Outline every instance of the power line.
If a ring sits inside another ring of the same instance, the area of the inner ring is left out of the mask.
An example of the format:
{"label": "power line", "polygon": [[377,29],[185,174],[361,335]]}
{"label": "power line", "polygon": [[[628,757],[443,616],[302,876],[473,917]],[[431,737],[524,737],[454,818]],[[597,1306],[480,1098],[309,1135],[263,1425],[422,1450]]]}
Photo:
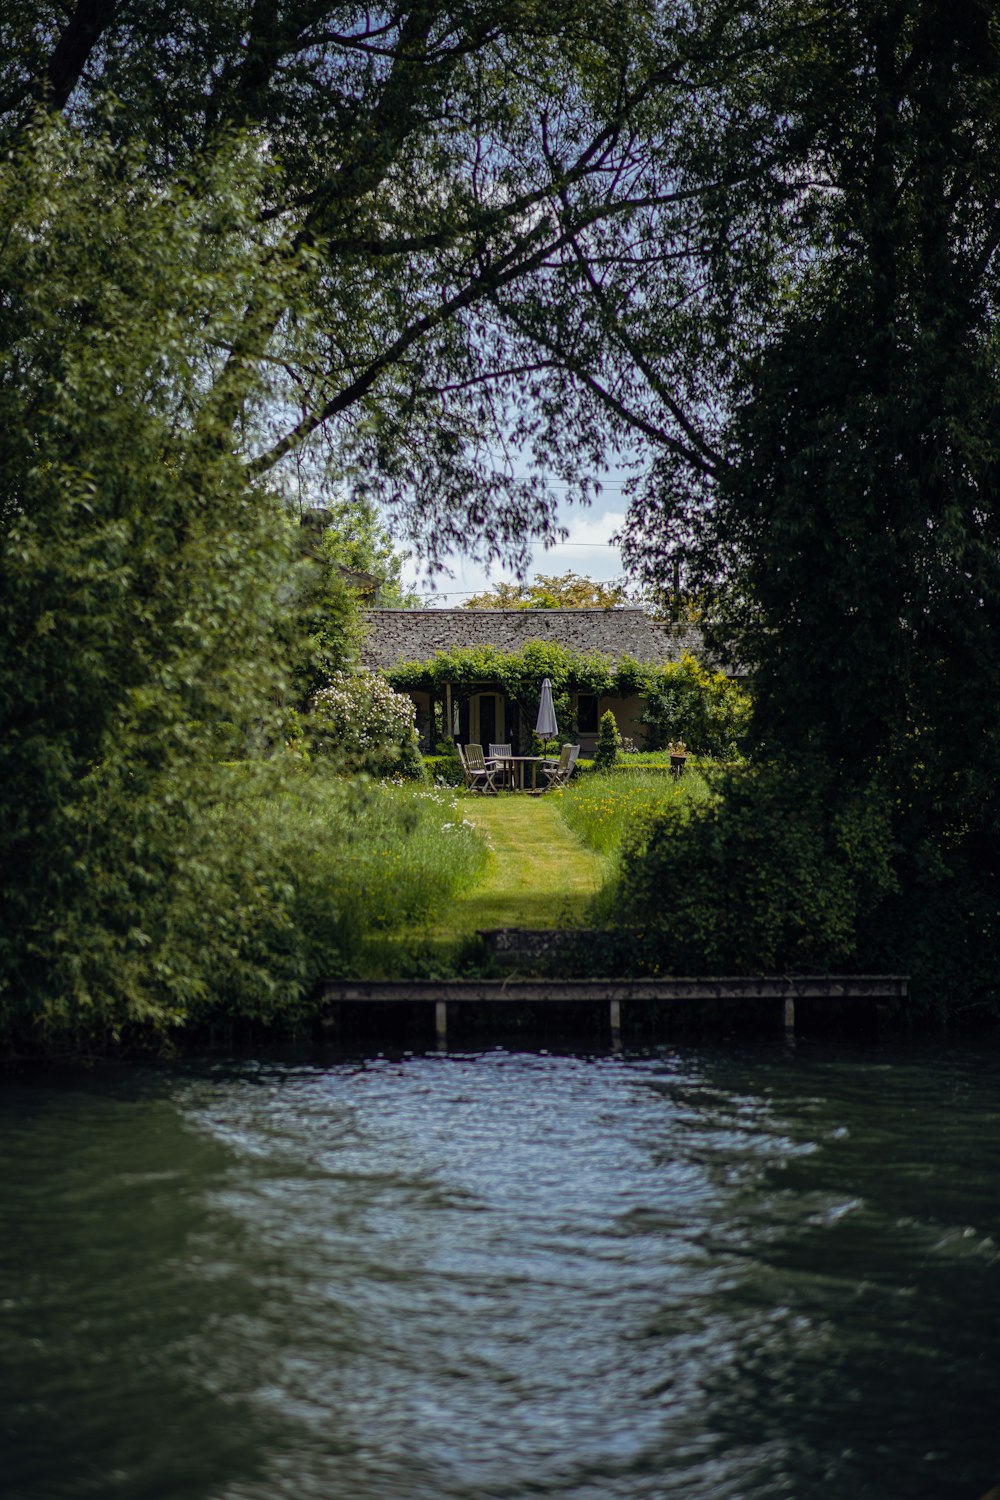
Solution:
{"label": "power line", "polygon": [[489,593],[489,588],[472,590],[451,591],[411,590],[425,598],[442,599],[460,597],[472,597],[484,593]]}
{"label": "power line", "polygon": [[[459,597],[470,597],[488,591],[496,585],[486,580],[477,588],[458,590],[439,590],[426,587],[422,588],[415,582],[411,587],[412,591],[425,597],[441,599]],[[608,542],[579,542],[567,541],[551,543],[541,554],[544,561],[544,553],[558,549],[574,549],[579,548],[620,551],[620,544]],[[539,557],[533,558],[533,564],[537,569]],[[502,579],[496,582],[506,582]]]}

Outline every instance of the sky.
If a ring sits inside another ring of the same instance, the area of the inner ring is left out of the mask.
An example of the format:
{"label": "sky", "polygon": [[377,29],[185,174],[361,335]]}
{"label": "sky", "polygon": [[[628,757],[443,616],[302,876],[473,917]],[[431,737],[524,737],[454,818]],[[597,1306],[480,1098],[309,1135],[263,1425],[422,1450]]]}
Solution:
{"label": "sky", "polygon": [[[610,538],[624,524],[626,507],[621,480],[602,481],[602,492],[587,509],[564,507],[560,509],[560,522],[569,532],[567,540],[544,549],[540,545],[534,549],[528,580],[537,574],[560,575],[570,571],[601,582],[622,578],[624,572],[618,548],[610,544]],[[483,565],[457,555],[448,559],[448,573],[438,574],[431,585],[414,559],[404,564],[403,579],[422,593],[425,608],[458,608],[470,595],[482,592],[499,581],[515,582],[514,574],[495,565],[488,571]]]}

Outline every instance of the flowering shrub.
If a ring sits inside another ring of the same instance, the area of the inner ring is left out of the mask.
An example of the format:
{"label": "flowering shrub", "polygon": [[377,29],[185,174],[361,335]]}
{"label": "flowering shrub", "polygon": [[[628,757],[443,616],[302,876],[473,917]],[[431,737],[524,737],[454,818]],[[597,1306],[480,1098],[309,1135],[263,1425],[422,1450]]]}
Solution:
{"label": "flowering shrub", "polygon": [[353,673],[338,672],[315,695],[310,703],[312,739],[314,750],[334,756],[349,771],[365,771],[374,776],[404,775],[419,778],[423,773],[414,723],[414,704],[407,695],[395,692],[379,674],[360,670]]}

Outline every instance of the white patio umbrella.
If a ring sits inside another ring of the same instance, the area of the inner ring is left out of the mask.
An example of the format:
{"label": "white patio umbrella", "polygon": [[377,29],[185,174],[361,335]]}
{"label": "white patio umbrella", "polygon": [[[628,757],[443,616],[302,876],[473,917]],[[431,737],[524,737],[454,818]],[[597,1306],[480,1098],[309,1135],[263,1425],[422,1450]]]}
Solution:
{"label": "white patio umbrella", "polygon": [[540,704],[534,732],[542,739],[548,739],[554,737],[558,732],[558,727],[553,700],[551,682],[547,677],[542,682]]}

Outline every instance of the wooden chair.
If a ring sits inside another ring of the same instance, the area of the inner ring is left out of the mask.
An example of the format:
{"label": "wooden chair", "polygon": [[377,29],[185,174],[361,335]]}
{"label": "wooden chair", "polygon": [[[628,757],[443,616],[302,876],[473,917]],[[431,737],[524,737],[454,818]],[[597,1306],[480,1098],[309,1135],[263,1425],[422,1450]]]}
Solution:
{"label": "wooden chair", "polygon": [[571,745],[567,743],[563,745],[558,761],[554,760],[547,762],[543,761],[541,769],[547,780],[546,791],[555,786],[564,786],[569,780],[573,773],[580,750],[580,745]]}
{"label": "wooden chair", "polygon": [[463,748],[457,745],[465,774],[467,788],[481,793],[496,792],[495,780],[496,768],[487,765],[481,744],[470,743]]}
{"label": "wooden chair", "polygon": [[493,764],[495,772],[498,773],[502,785],[512,784],[515,770],[514,766],[507,763],[512,754],[512,744],[491,742],[489,746],[489,754],[486,758],[487,765]]}

